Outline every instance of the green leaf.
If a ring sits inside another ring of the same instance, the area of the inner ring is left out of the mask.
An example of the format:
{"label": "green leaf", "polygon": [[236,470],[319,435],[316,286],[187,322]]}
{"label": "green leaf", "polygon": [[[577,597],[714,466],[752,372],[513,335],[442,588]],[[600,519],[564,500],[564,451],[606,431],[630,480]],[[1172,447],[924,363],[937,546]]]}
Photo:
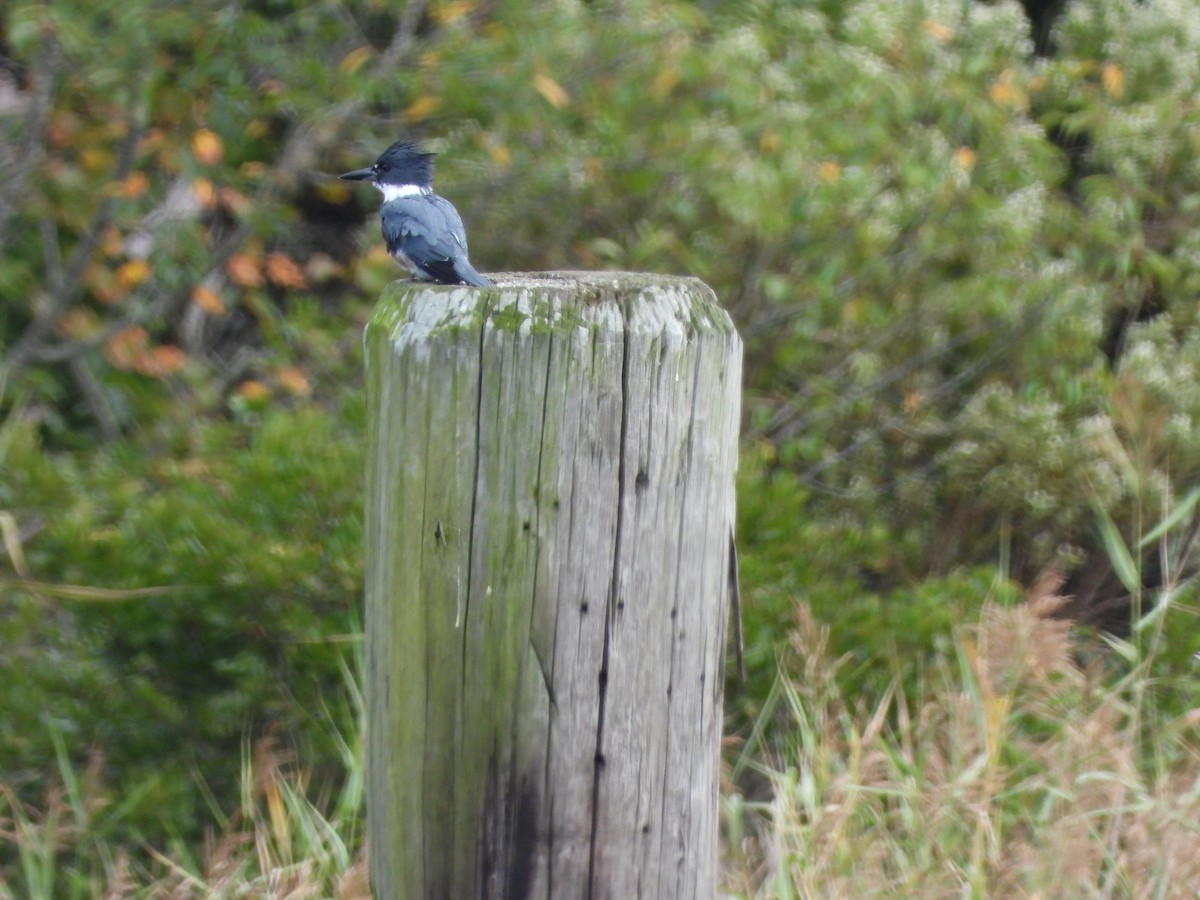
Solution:
{"label": "green leaf", "polygon": [[1142,588],[1139,568],[1113,520],[1103,508],[1096,504],[1095,508],[1102,539],[1110,562],[1123,585],[1132,594],[1138,594]]}
{"label": "green leaf", "polygon": [[1145,548],[1175,528],[1192,513],[1200,499],[1200,486],[1190,492],[1184,500],[1174,507],[1166,517],[1140,540],[1138,544],[1139,548]]}

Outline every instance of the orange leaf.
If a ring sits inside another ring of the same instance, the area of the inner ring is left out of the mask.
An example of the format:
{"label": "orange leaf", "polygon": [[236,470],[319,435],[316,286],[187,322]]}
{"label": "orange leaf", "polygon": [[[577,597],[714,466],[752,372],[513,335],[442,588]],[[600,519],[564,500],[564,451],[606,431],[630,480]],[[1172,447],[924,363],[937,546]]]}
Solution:
{"label": "orange leaf", "polygon": [[268,255],[265,262],[266,277],[273,283],[281,287],[302,288],[306,286],[306,277],[300,266],[284,254],[276,252]]}
{"label": "orange leaf", "polygon": [[135,364],[137,369],[140,373],[148,376],[160,378],[178,371],[183,367],[186,361],[186,355],[183,350],[174,345],[159,345],[144,353],[138,358]]}
{"label": "orange leaf", "polygon": [[192,149],[197,160],[202,164],[208,166],[218,165],[223,156],[223,146],[220,138],[212,131],[206,128],[201,128],[192,136]]}
{"label": "orange leaf", "polygon": [[199,285],[192,291],[192,301],[203,310],[214,317],[219,317],[225,315],[227,310],[223,300],[217,292],[203,285]]}
{"label": "orange leaf", "polygon": [[1101,81],[1106,92],[1114,99],[1121,97],[1125,88],[1125,74],[1123,69],[1119,64],[1109,62],[1103,65],[1101,69]]}
{"label": "orange leaf", "polygon": [[242,216],[249,212],[253,202],[247,197],[230,187],[223,187],[218,190],[219,204],[236,215]]}
{"label": "orange leaf", "polygon": [[263,283],[263,278],[260,270],[259,261],[255,258],[247,254],[234,254],[228,261],[226,265],[227,274],[234,283],[243,287],[260,287]]}
{"label": "orange leaf", "polygon": [[996,78],[989,90],[990,97],[996,104],[1014,109],[1024,109],[1027,105],[1028,99],[1026,93],[1016,79],[1013,69],[1005,69]]}
{"label": "orange leaf", "polygon": [[832,183],[836,182],[840,179],[842,172],[841,166],[836,161],[823,161],[818,168],[818,174],[821,180],[827,183]]}
{"label": "orange leaf", "polygon": [[149,183],[147,175],[141,171],[134,171],[120,184],[120,192],[123,197],[132,199],[141,196],[146,192]]}
{"label": "orange leaf", "polygon": [[130,260],[118,267],[116,271],[117,283],[126,290],[130,290],[143,282],[150,275],[151,267],[145,260]]}
{"label": "orange leaf", "polygon": [[126,371],[135,369],[138,365],[141,357],[145,355],[149,339],[148,334],[145,329],[140,326],[131,326],[114,334],[106,341],[103,352],[109,363],[119,370]]}
{"label": "orange leaf", "polygon": [[275,381],[286,391],[295,396],[307,396],[311,394],[311,386],[304,371],[297,367],[288,367],[275,372]]}

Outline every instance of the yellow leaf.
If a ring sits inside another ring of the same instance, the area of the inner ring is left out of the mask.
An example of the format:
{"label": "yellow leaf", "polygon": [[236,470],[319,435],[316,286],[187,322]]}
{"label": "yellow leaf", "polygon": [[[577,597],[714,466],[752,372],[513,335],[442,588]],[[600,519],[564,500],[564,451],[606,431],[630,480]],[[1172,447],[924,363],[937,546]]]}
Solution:
{"label": "yellow leaf", "polygon": [[363,45],[350,51],[340,62],[338,66],[338,70],[344,74],[353,74],[374,55],[373,49],[367,45]]}
{"label": "yellow leaf", "polygon": [[864,311],[864,301],[860,298],[852,298],[842,304],[841,314],[844,322],[851,324],[859,322],[862,318]]}
{"label": "yellow leaf", "polygon": [[767,130],[760,136],[759,145],[760,152],[764,154],[772,154],[780,149],[782,142],[779,133],[773,130]]}
{"label": "yellow leaf", "polygon": [[935,20],[926,20],[921,24],[924,30],[938,41],[944,43],[948,41],[954,36],[954,32],[952,28],[942,23]]}
{"label": "yellow leaf", "polygon": [[117,268],[116,275],[118,284],[126,290],[130,290],[143,282],[149,276],[151,269],[149,263],[144,260],[129,260]]}
{"label": "yellow leaf", "polygon": [[302,288],[306,286],[306,279],[303,271],[300,266],[284,254],[276,252],[268,255],[265,262],[265,270],[267,278],[273,283],[281,287]]}
{"label": "yellow leaf", "polygon": [[114,258],[124,254],[124,241],[119,230],[116,226],[108,225],[102,233],[100,246],[104,254],[110,258]]}
{"label": "yellow leaf", "polygon": [[412,123],[426,118],[434,112],[441,104],[440,98],[430,95],[424,95],[419,97],[404,110],[404,117]]}
{"label": "yellow leaf", "polygon": [[258,259],[248,254],[233,254],[226,264],[226,272],[233,283],[242,287],[259,287],[264,283]]}
{"label": "yellow leaf", "polygon": [[823,161],[818,168],[818,174],[821,180],[827,183],[835,183],[840,179],[842,171],[841,167],[836,161]]}
{"label": "yellow leaf", "polygon": [[651,89],[653,94],[657,97],[661,98],[667,96],[679,82],[681,77],[677,67],[673,65],[668,65],[659,71],[654,80]]}
{"label": "yellow leaf", "polygon": [[201,128],[192,135],[192,149],[197,160],[203,165],[210,166],[218,164],[223,156],[223,146],[220,138],[212,130],[205,128]]}
{"label": "yellow leaf", "polygon": [[954,151],[953,156],[953,161],[959,168],[968,173],[972,171],[975,165],[976,159],[976,154],[974,150],[969,147],[961,146]]}
{"label": "yellow leaf", "polygon": [[87,147],[80,152],[79,157],[82,168],[88,172],[97,173],[111,168],[112,159],[111,155],[107,150],[97,147]]}
{"label": "yellow leaf", "polygon": [[336,205],[342,205],[348,202],[353,193],[349,188],[347,182],[341,181],[332,181],[318,183],[315,188],[321,198]]}
{"label": "yellow leaf", "polygon": [[305,275],[310,283],[322,283],[330,281],[343,275],[345,271],[344,267],[327,254],[318,252],[309,257],[305,266]]}
{"label": "yellow leaf", "polygon": [[115,270],[97,263],[88,266],[85,272],[86,284],[93,298],[105,306],[115,305],[127,295],[128,291],[118,285]]}
{"label": "yellow leaf", "polygon": [[192,291],[192,301],[199,307],[210,315],[217,317],[225,315],[227,310],[223,300],[217,292],[203,285],[199,285]]}
{"label": "yellow leaf", "polygon": [[474,0],[451,0],[451,2],[441,3],[433,7],[431,14],[434,19],[441,24],[449,24],[471,13],[475,6]]}
{"label": "yellow leaf", "polygon": [[1101,81],[1106,92],[1114,99],[1123,95],[1125,87],[1125,74],[1123,68],[1115,63],[1105,63],[1101,69]]}
{"label": "yellow leaf", "polygon": [[56,330],[65,337],[77,340],[85,339],[97,333],[101,326],[98,316],[93,312],[85,307],[77,307],[64,314],[57,324]]}
{"label": "yellow leaf", "polygon": [[192,183],[192,192],[203,208],[210,210],[216,206],[217,202],[217,192],[212,182],[204,178],[197,178]]}
{"label": "yellow leaf", "polygon": [[488,148],[492,159],[495,164],[502,168],[506,168],[510,166],[512,161],[512,156],[508,148],[500,144],[491,144]]}
{"label": "yellow leaf", "polygon": [[533,77],[533,86],[555,109],[564,109],[570,102],[570,97],[567,91],[556,81],[544,72],[536,72]]}
{"label": "yellow leaf", "polygon": [[269,388],[265,384],[260,381],[254,380],[248,380],[241,383],[237,389],[237,393],[246,400],[254,403],[258,403],[264,401],[269,398],[271,393]]}

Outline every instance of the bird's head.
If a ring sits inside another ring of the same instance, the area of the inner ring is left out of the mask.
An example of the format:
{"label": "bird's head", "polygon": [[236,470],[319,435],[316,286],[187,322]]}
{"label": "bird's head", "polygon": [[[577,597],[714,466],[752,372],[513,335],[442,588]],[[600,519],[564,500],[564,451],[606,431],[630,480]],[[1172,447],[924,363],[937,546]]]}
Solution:
{"label": "bird's head", "polygon": [[386,149],[371,167],[352,171],[341,175],[340,179],[363,181],[369,181],[387,196],[388,188],[399,189],[412,186],[427,191],[431,187],[433,175],[433,153],[424,150],[416,143],[409,141],[398,141]]}

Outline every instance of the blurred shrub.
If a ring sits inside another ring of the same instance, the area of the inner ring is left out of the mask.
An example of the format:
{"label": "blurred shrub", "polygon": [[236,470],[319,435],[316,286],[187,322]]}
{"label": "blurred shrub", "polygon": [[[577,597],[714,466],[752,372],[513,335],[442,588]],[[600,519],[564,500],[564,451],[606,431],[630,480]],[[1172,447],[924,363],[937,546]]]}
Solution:
{"label": "blurred shrub", "polygon": [[[340,661],[357,638],[361,589],[361,401],[355,397],[334,413],[317,407],[268,410],[253,428],[217,422],[178,426],[92,454],[84,467],[62,457],[47,466],[33,428],[21,423],[6,428],[6,456],[0,474],[0,498],[13,515],[40,525],[35,539],[26,542],[25,561],[39,581],[4,581],[4,644],[11,649],[0,657],[0,755],[9,785],[35,784],[53,759],[51,738],[57,730],[75,754],[101,749],[126,802],[125,816],[149,833],[195,828],[205,820],[199,785],[226,801],[237,784],[239,745],[246,736],[276,733],[302,746],[307,767],[341,765],[319,711],[326,704],[335,718],[347,716]],[[354,721],[338,721],[350,734]]]}

